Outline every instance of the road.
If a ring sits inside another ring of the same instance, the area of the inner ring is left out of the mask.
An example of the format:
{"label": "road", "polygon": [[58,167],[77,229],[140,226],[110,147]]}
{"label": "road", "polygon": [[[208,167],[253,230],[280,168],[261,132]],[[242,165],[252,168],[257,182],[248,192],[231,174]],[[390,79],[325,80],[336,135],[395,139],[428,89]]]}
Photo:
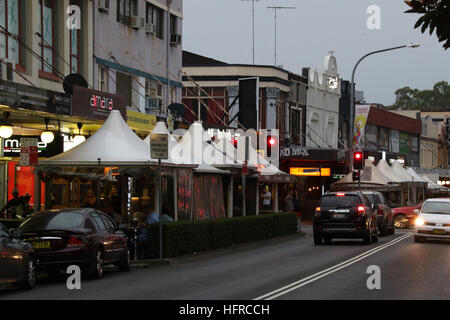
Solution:
{"label": "road", "polygon": [[[412,236],[412,230],[397,230],[395,235],[380,238],[380,242],[368,246],[359,241],[336,240],[331,245],[313,246],[311,226],[304,226],[305,236],[293,235],[238,247],[177,259],[170,265],[151,266],[147,268],[133,267],[130,272],[118,272],[113,268],[106,270],[102,280],[82,280],[81,290],[68,290],[64,279],[52,282],[43,277],[32,291],[23,291],[10,286],[0,289],[0,300],[13,299],[80,299],[84,300],[109,299],[196,300],[242,300],[265,299],[287,300],[330,299],[450,299],[450,269],[450,251],[447,243],[415,243]],[[367,281],[371,274],[367,272],[367,268],[372,265],[380,266],[381,289],[368,290]]]}

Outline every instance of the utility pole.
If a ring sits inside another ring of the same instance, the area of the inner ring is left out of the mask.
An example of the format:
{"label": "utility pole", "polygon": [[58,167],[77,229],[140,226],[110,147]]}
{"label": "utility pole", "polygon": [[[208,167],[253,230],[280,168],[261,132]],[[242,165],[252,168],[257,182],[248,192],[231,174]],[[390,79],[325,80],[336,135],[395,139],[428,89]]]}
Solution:
{"label": "utility pole", "polygon": [[276,67],[277,63],[277,10],[288,9],[296,9],[296,7],[282,6],[269,6],[266,8],[271,9],[275,10],[274,11],[275,29],[274,35],[275,39],[275,52],[274,57],[275,55],[275,62],[274,64]]}
{"label": "utility pole", "polygon": [[[169,77],[170,59],[170,43],[171,39],[170,26],[171,25],[170,20],[170,15],[171,5],[173,1],[174,0],[167,0],[167,8],[168,6],[166,17],[166,77],[167,81],[165,93],[165,103],[163,106],[163,114],[167,114],[167,108],[170,103],[169,99],[170,95],[170,81]],[[176,30],[173,31],[176,32]]]}
{"label": "utility pole", "polygon": [[251,1],[252,3],[252,45],[253,43],[252,50],[253,60],[253,64],[255,64],[255,1],[261,1],[259,0],[240,0],[243,1]]}

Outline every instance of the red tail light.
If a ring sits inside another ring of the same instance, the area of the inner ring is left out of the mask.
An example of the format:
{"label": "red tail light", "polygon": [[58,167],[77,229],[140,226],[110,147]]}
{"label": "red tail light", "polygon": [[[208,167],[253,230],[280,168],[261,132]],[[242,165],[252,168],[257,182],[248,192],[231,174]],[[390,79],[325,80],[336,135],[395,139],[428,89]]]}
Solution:
{"label": "red tail light", "polygon": [[361,215],[365,213],[365,207],[363,206],[358,206],[357,208],[358,214],[359,214]]}
{"label": "red tail light", "polygon": [[383,215],[383,211],[381,208],[377,210],[377,215]]}
{"label": "red tail light", "polygon": [[345,193],[336,193],[336,196],[345,196]]}
{"label": "red tail light", "polygon": [[320,207],[316,207],[315,212],[315,216],[320,217],[321,212],[321,208]]}
{"label": "red tail light", "polygon": [[71,236],[73,237],[70,237],[67,243],[67,247],[69,248],[76,247],[80,247],[84,246],[84,244],[81,239]]}

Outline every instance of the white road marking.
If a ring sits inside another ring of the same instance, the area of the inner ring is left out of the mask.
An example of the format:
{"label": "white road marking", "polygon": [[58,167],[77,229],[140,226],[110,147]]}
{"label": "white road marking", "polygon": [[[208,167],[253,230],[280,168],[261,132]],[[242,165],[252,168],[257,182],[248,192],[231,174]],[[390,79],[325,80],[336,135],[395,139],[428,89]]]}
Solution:
{"label": "white road marking", "polygon": [[351,265],[370,256],[395,244],[415,234],[411,232],[394,239],[387,243],[376,247],[361,254],[331,267],[316,273],[303,279],[299,280],[256,298],[253,300],[272,300],[304,286]]}

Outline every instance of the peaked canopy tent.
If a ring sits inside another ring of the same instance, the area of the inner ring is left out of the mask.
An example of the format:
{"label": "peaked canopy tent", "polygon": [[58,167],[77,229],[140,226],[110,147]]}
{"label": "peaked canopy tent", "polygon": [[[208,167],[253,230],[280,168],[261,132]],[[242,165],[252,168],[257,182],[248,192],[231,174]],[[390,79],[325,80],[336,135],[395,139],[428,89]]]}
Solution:
{"label": "peaked canopy tent", "polygon": [[406,178],[401,175],[397,174],[393,169],[384,159],[380,159],[377,165],[378,170],[390,180],[398,183],[405,182],[409,181]]}
{"label": "peaked canopy tent", "polygon": [[[150,210],[151,207],[158,208],[156,196],[152,197],[155,193],[156,168],[157,162],[150,158],[150,147],[129,128],[119,111],[113,110],[101,128],[83,143],[57,156],[41,161],[38,167],[40,178],[46,182],[46,200],[54,197],[53,193],[65,194],[65,199],[58,199],[56,206],[64,206],[73,207],[85,205],[101,207],[101,201],[106,202],[114,198],[114,209],[116,213],[121,212],[123,217],[128,217],[130,210],[143,210],[143,206]],[[75,173],[80,174],[80,172],[89,173],[96,172],[97,179],[92,179],[76,177]],[[176,170],[181,166],[167,163],[163,165],[166,170]],[[193,166],[184,166],[184,169],[192,171]],[[50,206],[55,207],[50,200]],[[176,204],[175,206],[175,219],[176,217]],[[59,192],[58,189],[64,189]]]}
{"label": "peaked canopy tent", "polygon": [[[421,202],[425,199],[428,183],[416,174],[411,167],[409,171],[398,161],[394,161],[391,167],[392,167],[393,172],[402,177],[406,180],[403,184],[408,186],[406,205],[413,205]],[[406,197],[406,191],[405,194]]]}

